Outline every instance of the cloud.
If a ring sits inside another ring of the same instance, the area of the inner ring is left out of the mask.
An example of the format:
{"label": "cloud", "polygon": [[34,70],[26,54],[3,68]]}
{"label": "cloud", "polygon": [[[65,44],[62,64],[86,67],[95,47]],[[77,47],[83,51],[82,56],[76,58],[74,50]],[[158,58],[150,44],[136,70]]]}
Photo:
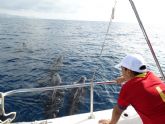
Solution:
{"label": "cloud", "polygon": [[0,7],[0,8],[5,9],[12,10],[27,9],[34,8],[32,7],[36,5],[35,4],[39,2],[39,0],[13,0],[15,1],[7,0],[0,0],[0,4],[1,2]]}
{"label": "cloud", "polygon": [[[65,19],[84,20],[104,20],[108,21],[110,17],[111,11],[113,5],[115,0],[0,0],[0,13],[10,14],[15,15],[25,16],[39,18]],[[164,0],[144,0],[146,1],[140,0],[134,0],[135,4],[136,5],[141,18],[146,21],[149,22],[157,21],[162,22],[164,23],[165,19],[165,17],[163,13],[165,11],[164,8]],[[136,21],[136,19],[132,9],[130,5],[129,0],[121,0],[117,2],[115,14],[115,20],[124,21]]]}
{"label": "cloud", "polygon": [[0,7],[1,9],[10,10],[28,10],[32,11],[30,10],[41,12],[56,12],[54,13],[63,12],[71,12],[76,11],[76,9],[80,7],[81,6],[79,6],[81,2],[77,2],[80,0],[11,0],[13,1],[9,0],[0,0]]}
{"label": "cloud", "polygon": [[[111,4],[110,4],[109,0],[11,0],[0,0],[0,3],[1,13],[11,14],[16,15],[27,16],[45,18],[69,19],[90,20],[96,20],[94,19],[100,20],[100,19],[104,20],[106,15],[105,13],[108,13],[108,19],[109,13],[109,6],[113,5]],[[102,16],[105,15],[104,17]]]}

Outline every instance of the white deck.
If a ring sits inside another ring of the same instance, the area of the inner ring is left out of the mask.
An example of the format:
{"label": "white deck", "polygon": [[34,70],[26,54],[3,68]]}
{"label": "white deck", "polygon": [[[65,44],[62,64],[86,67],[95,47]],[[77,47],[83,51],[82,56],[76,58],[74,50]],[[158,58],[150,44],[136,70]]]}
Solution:
{"label": "white deck", "polygon": [[[90,113],[80,114],[69,116],[67,116],[59,118],[45,120],[32,122],[20,122],[15,124],[98,124],[98,121],[101,119],[109,119],[111,118],[112,110],[111,108],[110,110],[108,110],[98,111],[93,113],[95,118],[93,119],[89,119],[90,115]],[[142,122],[138,115],[132,107],[128,107],[127,110],[124,111],[118,123],[119,124],[142,124]],[[129,115],[127,117],[123,115],[126,113]]]}

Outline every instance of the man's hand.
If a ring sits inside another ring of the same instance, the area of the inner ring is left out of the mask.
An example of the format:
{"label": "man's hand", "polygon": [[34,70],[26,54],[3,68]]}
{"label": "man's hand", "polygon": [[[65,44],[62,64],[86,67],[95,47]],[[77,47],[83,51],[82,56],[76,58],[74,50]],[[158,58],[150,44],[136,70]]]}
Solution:
{"label": "man's hand", "polygon": [[103,119],[99,120],[99,123],[97,124],[116,124],[118,121],[123,111],[124,110],[121,110],[117,105],[115,106],[114,107],[112,112],[112,116],[111,119]]}
{"label": "man's hand", "polygon": [[111,120],[107,119],[101,119],[103,120],[99,120],[99,124],[111,124]]}
{"label": "man's hand", "polygon": [[122,75],[120,78],[119,76],[116,80],[117,83],[120,84],[126,81],[124,77]]}

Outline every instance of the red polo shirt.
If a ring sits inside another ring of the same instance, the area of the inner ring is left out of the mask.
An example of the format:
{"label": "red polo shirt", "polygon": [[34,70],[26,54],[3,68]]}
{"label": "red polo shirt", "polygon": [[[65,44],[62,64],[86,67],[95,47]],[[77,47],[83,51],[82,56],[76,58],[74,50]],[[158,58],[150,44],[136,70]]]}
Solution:
{"label": "red polo shirt", "polygon": [[129,105],[131,104],[135,109],[140,116],[144,124],[165,124],[165,84],[157,77],[151,72],[147,72],[145,76],[144,77],[140,77],[138,76],[128,81],[122,86],[121,91],[119,95],[118,101],[118,105],[119,107],[124,109],[125,108]]}

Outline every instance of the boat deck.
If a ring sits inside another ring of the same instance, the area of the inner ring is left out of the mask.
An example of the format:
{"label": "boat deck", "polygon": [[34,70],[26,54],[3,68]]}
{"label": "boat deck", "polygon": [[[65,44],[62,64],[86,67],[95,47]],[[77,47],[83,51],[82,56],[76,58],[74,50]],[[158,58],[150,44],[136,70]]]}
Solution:
{"label": "boat deck", "polygon": [[[68,124],[98,124],[98,121],[101,119],[109,119],[111,118],[112,110],[112,109],[109,110],[105,110],[101,111],[93,112],[94,117],[92,120],[90,117],[90,113],[79,114],[75,115],[68,116],[57,118],[45,120],[32,122],[18,122],[14,124],[63,124],[61,123]],[[128,110],[125,110],[121,116],[119,121],[118,124],[142,124],[142,122],[135,110],[131,107],[131,106],[126,109]]]}

